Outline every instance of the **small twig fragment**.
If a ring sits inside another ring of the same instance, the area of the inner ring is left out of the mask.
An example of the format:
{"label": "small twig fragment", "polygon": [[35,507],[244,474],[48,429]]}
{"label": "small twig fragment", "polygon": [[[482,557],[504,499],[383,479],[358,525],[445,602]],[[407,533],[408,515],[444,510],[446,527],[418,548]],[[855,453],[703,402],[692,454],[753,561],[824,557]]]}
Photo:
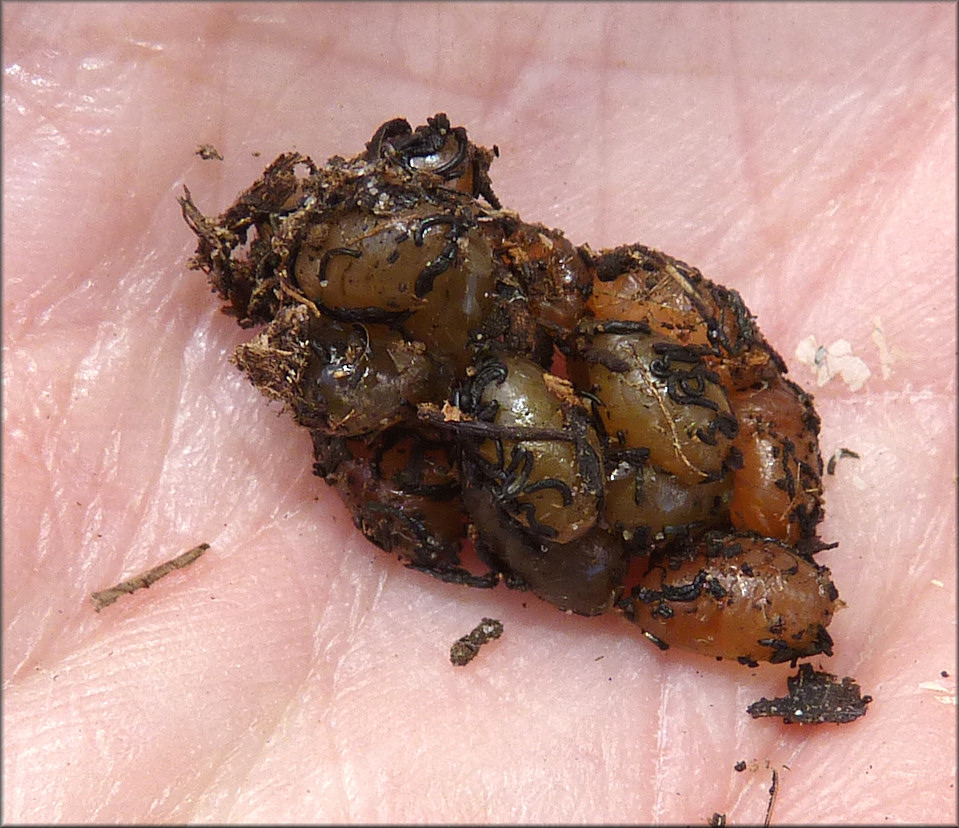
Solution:
{"label": "small twig fragment", "polygon": [[143,573],[107,589],[92,593],[91,599],[97,612],[113,603],[123,594],[129,594],[142,588],[149,588],[153,583],[175,570],[183,568],[189,565],[199,558],[210,546],[206,543],[202,543],[178,556]]}
{"label": "small twig fragment", "polygon": [[765,828],[770,828],[772,813],[778,791],[778,772],[774,769],[772,772],[772,782],[769,791],[769,798],[763,824]]}

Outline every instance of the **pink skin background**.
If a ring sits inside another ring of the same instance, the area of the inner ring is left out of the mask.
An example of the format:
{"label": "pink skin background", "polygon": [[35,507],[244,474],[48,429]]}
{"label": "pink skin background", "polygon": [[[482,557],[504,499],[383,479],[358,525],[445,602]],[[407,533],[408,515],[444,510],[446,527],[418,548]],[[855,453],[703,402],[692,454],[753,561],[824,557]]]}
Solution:
{"label": "pink skin background", "polygon": [[[775,823],[955,822],[956,15],[954,5],[552,5],[4,4],[3,215],[3,820],[10,822],[643,822],[704,824],[716,810],[739,824],[763,820],[773,768],[780,778]],[[823,555],[847,604],[832,624],[836,655],[812,663],[856,680],[876,698],[865,718],[848,726],[797,727],[745,715],[750,701],[783,692],[789,666],[751,668],[652,647],[623,619],[569,617],[526,593],[460,589],[410,571],[363,540],[335,495],[311,474],[310,438],[227,362],[233,347],[247,339],[186,261],[196,245],[174,199],[187,184],[204,211],[218,213],[281,151],[354,155],[383,120],[403,115],[416,124],[443,110],[478,143],[500,147],[492,178],[503,204],[597,248],[641,240],[681,258],[741,293],[799,382],[815,391],[825,457],[845,446],[859,453],[827,477],[825,539],[841,544]],[[810,334],[824,346],[845,338],[872,374],[857,391],[837,375],[820,387],[794,350]],[[88,596],[206,540],[212,548],[193,566],[96,614]],[[506,633],[465,669],[450,666],[448,646],[486,616],[502,619]],[[225,160],[201,161],[198,144],[213,143]]]}

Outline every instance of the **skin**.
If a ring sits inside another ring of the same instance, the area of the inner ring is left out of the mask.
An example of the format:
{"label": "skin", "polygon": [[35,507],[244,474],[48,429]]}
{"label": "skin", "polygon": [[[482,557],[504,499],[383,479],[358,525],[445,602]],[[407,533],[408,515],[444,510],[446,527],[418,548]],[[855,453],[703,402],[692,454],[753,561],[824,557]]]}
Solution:
{"label": "skin", "polygon": [[[717,810],[733,824],[763,820],[772,768],[779,771],[776,822],[955,822],[955,17],[949,6],[428,5],[342,6],[4,5],[4,33],[4,767],[3,818],[8,821],[657,822],[702,824]],[[358,152],[380,122],[402,114],[417,124],[438,110],[502,153],[491,174],[502,203],[596,248],[642,240],[700,267],[708,277],[739,290],[799,382],[815,392],[825,457],[844,446],[860,453],[827,478],[825,538],[841,545],[823,555],[848,606],[831,625],[837,654],[812,664],[857,679],[877,700],[855,724],[802,729],[745,716],[750,701],[783,693],[789,666],[749,668],[653,647],[619,617],[570,618],[527,594],[460,589],[409,571],[362,540],[334,495],[311,475],[309,437],[258,395],[226,358],[249,335],[220,313],[200,274],[185,271],[194,243],[174,200],[185,183],[206,211],[223,210],[277,153],[294,148],[324,158]],[[794,352],[808,335],[825,346],[844,338],[872,374],[856,391],[838,374],[821,386]],[[88,595],[205,542],[212,548],[193,565],[95,614]],[[486,616],[501,619],[506,632],[466,668],[451,667],[447,648]],[[193,149],[212,142],[226,160],[201,161]]]}

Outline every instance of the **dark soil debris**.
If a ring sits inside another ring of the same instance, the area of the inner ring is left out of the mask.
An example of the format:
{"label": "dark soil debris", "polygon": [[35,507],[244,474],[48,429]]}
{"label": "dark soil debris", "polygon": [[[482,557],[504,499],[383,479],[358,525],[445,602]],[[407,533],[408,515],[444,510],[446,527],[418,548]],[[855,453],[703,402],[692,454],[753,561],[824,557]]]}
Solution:
{"label": "dark soil debris", "polygon": [[788,696],[771,700],[763,698],[747,707],[747,711],[753,718],[768,717],[781,717],[784,723],[816,724],[831,723],[841,724],[853,721],[866,714],[866,706],[874,700],[868,695],[862,696],[860,688],[856,681],[848,677],[842,678],[841,683],[835,675],[815,670],[808,664],[801,664],[796,676],[787,679]]}
{"label": "dark soil debris", "polygon": [[828,475],[835,475],[837,465],[840,460],[848,458],[855,459],[860,459],[860,455],[854,451],[841,446],[829,459],[827,465],[826,471]]}
{"label": "dark soil debris", "polygon": [[195,154],[203,160],[224,160],[222,155],[220,153],[212,144],[202,144],[197,147]]}
{"label": "dark soil debris", "polygon": [[450,662],[456,666],[464,666],[475,658],[481,646],[501,636],[503,632],[503,626],[501,622],[495,619],[483,618],[480,623],[468,634],[460,638],[450,648]]}

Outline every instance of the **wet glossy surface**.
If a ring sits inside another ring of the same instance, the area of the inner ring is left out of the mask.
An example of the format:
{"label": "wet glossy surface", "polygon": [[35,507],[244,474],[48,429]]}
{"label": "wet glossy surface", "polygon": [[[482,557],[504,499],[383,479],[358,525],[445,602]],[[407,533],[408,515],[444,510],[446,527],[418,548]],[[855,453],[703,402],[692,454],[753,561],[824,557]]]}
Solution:
{"label": "wet glossy surface", "polygon": [[201,215],[188,194],[181,200],[185,218],[201,240],[192,266],[203,270],[243,326],[267,326],[235,355],[238,364],[267,396],[282,400],[313,436],[316,473],[341,492],[365,536],[413,566],[445,580],[486,588],[499,583],[530,590],[561,608],[588,615],[614,609],[641,626],[651,640],[749,664],[831,653],[830,622],[838,597],[827,570],[814,562],[822,512],[818,420],[808,395],[783,377],[785,365],[763,337],[738,293],[711,282],[685,263],[638,244],[597,252],[572,245],[559,231],[525,222],[499,205],[487,172],[496,152],[469,143],[466,132],[439,114],[414,131],[402,119],[384,123],[361,154],[349,160],[334,156],[323,168],[297,153],[280,156],[232,207],[216,219]]}

